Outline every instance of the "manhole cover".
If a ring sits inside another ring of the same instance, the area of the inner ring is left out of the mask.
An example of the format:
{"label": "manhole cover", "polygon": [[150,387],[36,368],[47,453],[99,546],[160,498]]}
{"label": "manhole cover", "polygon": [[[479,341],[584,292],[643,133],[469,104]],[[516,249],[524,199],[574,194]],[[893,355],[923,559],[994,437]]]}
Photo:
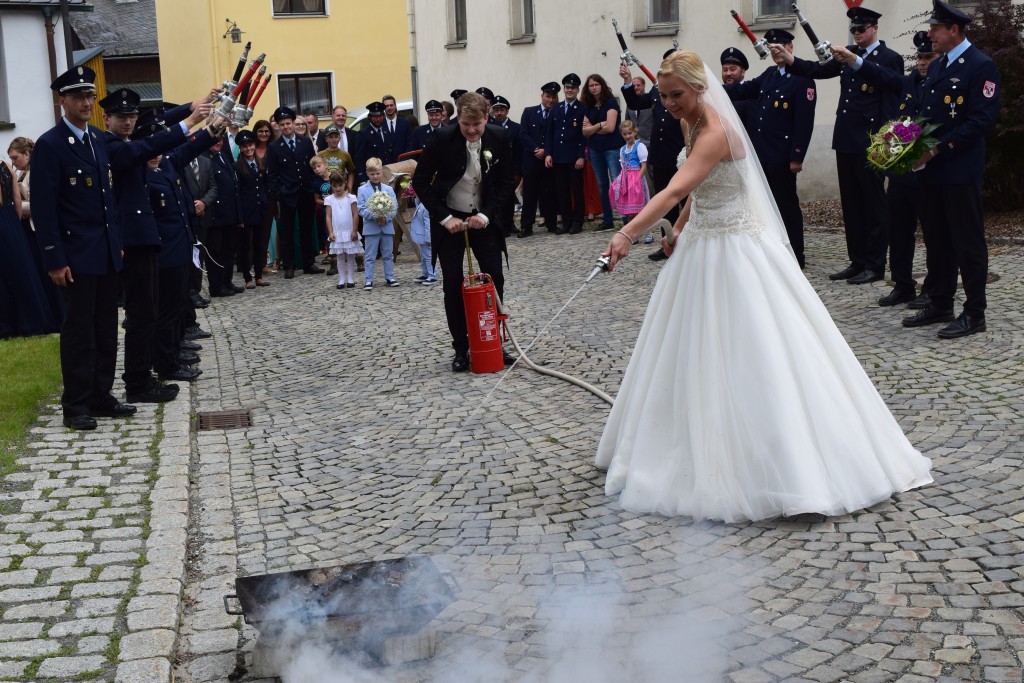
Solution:
{"label": "manhole cover", "polygon": [[197,413],[198,423],[197,429],[200,431],[209,430],[239,428],[252,426],[251,411],[247,409],[238,409],[232,410],[201,412]]}

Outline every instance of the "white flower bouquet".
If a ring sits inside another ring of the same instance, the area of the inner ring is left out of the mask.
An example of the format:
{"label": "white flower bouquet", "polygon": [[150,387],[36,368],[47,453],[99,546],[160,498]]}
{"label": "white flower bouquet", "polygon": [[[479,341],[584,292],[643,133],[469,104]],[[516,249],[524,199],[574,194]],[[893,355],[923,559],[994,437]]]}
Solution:
{"label": "white flower bouquet", "polygon": [[389,194],[382,191],[376,191],[367,198],[366,205],[371,214],[375,218],[388,218],[393,216],[397,211],[397,205],[394,198]]}

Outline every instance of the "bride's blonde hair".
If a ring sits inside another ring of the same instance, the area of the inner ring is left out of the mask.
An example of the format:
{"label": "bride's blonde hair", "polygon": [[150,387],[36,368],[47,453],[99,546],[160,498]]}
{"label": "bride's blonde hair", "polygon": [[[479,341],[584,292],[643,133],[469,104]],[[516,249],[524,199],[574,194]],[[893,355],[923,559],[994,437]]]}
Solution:
{"label": "bride's blonde hair", "polygon": [[706,92],[708,86],[703,63],[700,57],[694,52],[687,50],[677,50],[668,55],[661,64],[657,76],[675,75],[681,79],[700,93]]}

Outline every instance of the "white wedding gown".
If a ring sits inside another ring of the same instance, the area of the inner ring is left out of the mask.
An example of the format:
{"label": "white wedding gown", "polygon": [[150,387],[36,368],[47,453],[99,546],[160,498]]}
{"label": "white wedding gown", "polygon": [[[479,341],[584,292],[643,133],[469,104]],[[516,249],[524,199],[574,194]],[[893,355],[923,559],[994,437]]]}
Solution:
{"label": "white wedding gown", "polygon": [[692,195],[690,219],[656,283],[631,360],[598,447],[596,466],[607,469],[606,494],[621,494],[620,503],[626,510],[732,521],[755,520],[813,512],[831,516],[858,510],[932,481],[929,460],[911,446],[784,243],[761,226],[745,199],[738,162],[720,162]]}

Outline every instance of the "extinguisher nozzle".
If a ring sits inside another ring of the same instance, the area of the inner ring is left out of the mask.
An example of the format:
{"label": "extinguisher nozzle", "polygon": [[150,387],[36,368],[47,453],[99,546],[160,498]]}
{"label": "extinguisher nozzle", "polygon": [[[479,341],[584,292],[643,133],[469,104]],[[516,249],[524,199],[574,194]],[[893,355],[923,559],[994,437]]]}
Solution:
{"label": "extinguisher nozzle", "polygon": [[607,272],[610,261],[610,257],[606,256],[601,256],[597,261],[594,268],[587,278],[585,282],[588,283],[601,272]]}

